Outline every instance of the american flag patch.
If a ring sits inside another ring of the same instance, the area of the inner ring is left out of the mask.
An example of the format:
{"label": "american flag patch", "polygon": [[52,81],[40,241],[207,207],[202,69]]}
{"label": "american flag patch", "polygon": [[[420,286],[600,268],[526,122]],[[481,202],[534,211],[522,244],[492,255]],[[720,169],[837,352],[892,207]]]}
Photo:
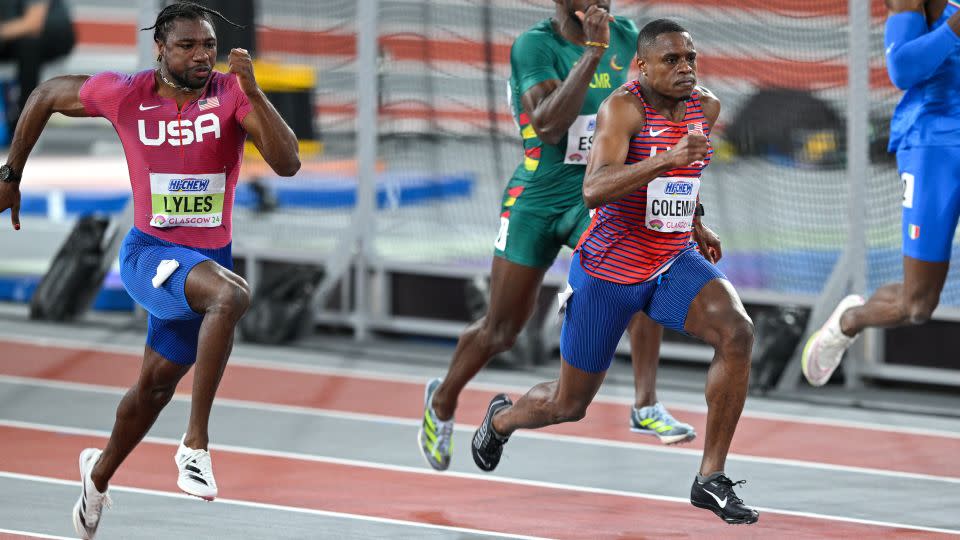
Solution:
{"label": "american flag patch", "polygon": [[220,105],[218,97],[212,97],[203,99],[198,102],[199,110],[203,111],[217,107]]}
{"label": "american flag patch", "polygon": [[703,130],[703,126],[701,122],[692,122],[687,124],[689,134],[697,133],[702,135],[704,134]]}

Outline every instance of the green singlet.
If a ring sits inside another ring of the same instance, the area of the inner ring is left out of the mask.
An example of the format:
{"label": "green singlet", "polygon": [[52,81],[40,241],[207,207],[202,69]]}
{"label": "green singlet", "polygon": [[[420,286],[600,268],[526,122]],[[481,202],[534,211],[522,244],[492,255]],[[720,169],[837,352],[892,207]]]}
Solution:
{"label": "green singlet", "polygon": [[524,149],[524,161],[518,166],[504,191],[501,211],[500,228],[495,244],[495,254],[517,264],[539,268],[550,267],[563,245],[573,248],[589,223],[589,215],[582,199],[582,186],[587,160],[595,129],[597,112],[602,102],[617,88],[626,82],[627,75],[635,55],[638,30],[631,20],[618,16],[610,24],[610,45],[598,65],[577,118],[559,144],[547,144],[539,139],[527,114],[523,112],[521,96],[534,86],[548,80],[565,80],[585,51],[585,47],[570,43],[555,30],[549,19],[539,22],[516,39],[511,50],[510,96],[512,112],[520,130]]}

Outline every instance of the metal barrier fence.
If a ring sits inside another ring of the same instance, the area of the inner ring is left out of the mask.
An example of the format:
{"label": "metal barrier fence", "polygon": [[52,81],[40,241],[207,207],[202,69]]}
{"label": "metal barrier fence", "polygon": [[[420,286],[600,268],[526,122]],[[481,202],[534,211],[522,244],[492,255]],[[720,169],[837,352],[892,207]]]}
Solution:
{"label": "metal barrier fence", "polygon": [[[258,199],[235,213],[236,253],[248,260],[247,271],[255,280],[264,260],[296,261],[323,266],[326,277],[317,300],[317,319],[350,327],[362,338],[375,329],[455,337],[464,322],[435,316],[398,313],[394,300],[404,283],[397,275],[468,279],[488,272],[503,187],[523,155],[518,132],[506,102],[510,44],[518,34],[553,13],[555,3],[545,0],[264,0],[257,5],[257,57],[266,61],[307,66],[315,71],[314,124],[325,151],[307,163],[297,179],[278,179],[252,164],[253,176],[278,205],[268,208]],[[713,141],[717,156],[704,177],[702,198],[708,210],[706,220],[723,238],[725,256],[721,266],[749,304],[792,303],[813,308],[812,326],[820,324],[839,297],[848,290],[869,292],[899,275],[899,184],[894,163],[883,149],[889,116],[900,95],[885,76],[882,51],[883,0],[677,1],[617,0],[612,11],[641,25],[660,16],[673,18],[690,30],[700,54],[700,78],[724,103]],[[883,353],[878,333],[869,333],[846,380],[853,386],[864,376],[884,376]],[[949,279],[938,318],[955,319],[960,300],[960,281]],[[561,285],[570,256],[564,253],[548,274],[547,284]],[[681,347],[674,353],[705,359],[705,352]],[[928,376],[899,370],[896,378],[926,380]],[[141,52],[149,49],[149,36],[140,33]],[[780,384],[787,388],[798,380],[794,372]],[[618,67],[634,69],[629,59],[619,59]],[[423,304],[443,302],[427,293]]]}

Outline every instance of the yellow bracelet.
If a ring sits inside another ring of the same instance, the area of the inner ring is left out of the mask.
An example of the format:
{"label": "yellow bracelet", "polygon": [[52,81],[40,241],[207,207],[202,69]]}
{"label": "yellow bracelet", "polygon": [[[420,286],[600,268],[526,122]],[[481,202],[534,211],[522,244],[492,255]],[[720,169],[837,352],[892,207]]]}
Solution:
{"label": "yellow bracelet", "polygon": [[588,46],[597,47],[601,47],[605,49],[609,47],[608,43],[597,42],[593,41],[585,41],[584,44]]}

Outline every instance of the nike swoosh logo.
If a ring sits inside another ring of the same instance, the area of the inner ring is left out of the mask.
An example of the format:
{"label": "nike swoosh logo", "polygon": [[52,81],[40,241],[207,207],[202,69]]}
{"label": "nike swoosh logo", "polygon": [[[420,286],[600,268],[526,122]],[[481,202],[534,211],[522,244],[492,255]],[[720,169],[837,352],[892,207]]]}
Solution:
{"label": "nike swoosh logo", "polygon": [[145,111],[150,110],[156,108],[161,106],[159,105],[155,105],[146,107],[142,104],[139,105],[139,110],[141,111]]}
{"label": "nike swoosh logo", "polygon": [[649,133],[651,137],[657,137],[669,129],[670,128],[665,128],[661,130],[657,131],[654,131],[652,127],[650,128],[649,129]]}
{"label": "nike swoosh logo", "polygon": [[703,488],[703,490],[716,500],[721,509],[725,508],[727,502],[727,498],[722,499],[722,500],[716,495],[705,488]]}

